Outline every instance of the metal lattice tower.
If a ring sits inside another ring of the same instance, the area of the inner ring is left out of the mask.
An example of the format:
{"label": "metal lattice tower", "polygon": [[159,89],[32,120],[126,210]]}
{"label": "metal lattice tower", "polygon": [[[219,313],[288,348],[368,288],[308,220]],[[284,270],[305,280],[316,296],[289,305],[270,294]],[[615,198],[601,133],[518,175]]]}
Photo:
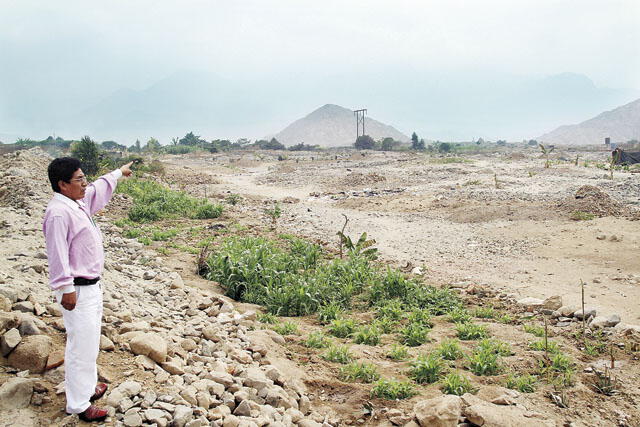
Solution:
{"label": "metal lattice tower", "polygon": [[357,135],[356,140],[360,135],[360,125],[362,125],[362,135],[365,135],[365,117],[367,110],[368,109],[360,109],[358,110],[354,110],[354,114],[356,117],[357,131]]}

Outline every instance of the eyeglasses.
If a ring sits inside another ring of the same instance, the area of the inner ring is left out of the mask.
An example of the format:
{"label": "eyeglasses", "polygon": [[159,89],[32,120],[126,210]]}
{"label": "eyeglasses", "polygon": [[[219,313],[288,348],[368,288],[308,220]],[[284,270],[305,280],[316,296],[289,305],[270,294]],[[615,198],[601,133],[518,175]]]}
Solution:
{"label": "eyeglasses", "polygon": [[82,176],[82,177],[71,179],[70,180],[71,182],[75,182],[86,183],[88,182],[86,176]]}

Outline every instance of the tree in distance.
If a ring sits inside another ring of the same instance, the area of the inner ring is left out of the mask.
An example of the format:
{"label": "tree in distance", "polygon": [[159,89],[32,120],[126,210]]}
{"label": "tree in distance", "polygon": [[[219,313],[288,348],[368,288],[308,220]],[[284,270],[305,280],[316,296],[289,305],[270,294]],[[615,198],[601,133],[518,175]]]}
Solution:
{"label": "tree in distance", "polygon": [[200,145],[206,141],[200,138],[201,137],[196,135],[192,132],[188,132],[184,137],[179,140],[179,144],[181,145],[196,146]]}
{"label": "tree in distance", "polygon": [[381,145],[381,150],[384,151],[392,151],[398,143],[391,137],[387,137],[382,140]]}
{"label": "tree in distance", "polygon": [[80,160],[83,172],[87,175],[95,175],[99,169],[99,149],[96,143],[88,136],[84,136],[81,141],[73,143],[71,150],[71,155]]}
{"label": "tree in distance", "polygon": [[411,142],[411,148],[414,150],[425,150],[425,144],[424,139],[419,139],[417,134],[414,132],[412,133]]}
{"label": "tree in distance", "polygon": [[287,148],[275,138],[273,138],[269,141],[258,141],[258,145],[260,149],[271,150],[284,150]]}
{"label": "tree in distance", "polygon": [[156,138],[151,137],[147,142],[144,148],[145,151],[150,152],[158,152],[161,150],[161,146],[159,142]]}
{"label": "tree in distance", "polygon": [[360,135],[356,140],[354,144],[354,147],[359,150],[372,149],[376,148],[375,147],[375,142],[371,136],[367,135]]}

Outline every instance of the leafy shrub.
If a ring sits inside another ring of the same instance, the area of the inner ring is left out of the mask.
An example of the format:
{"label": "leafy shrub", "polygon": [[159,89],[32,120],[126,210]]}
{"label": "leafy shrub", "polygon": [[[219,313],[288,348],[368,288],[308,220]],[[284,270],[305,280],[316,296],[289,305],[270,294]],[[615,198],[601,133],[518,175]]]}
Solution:
{"label": "leafy shrub", "polygon": [[387,357],[393,360],[397,361],[401,361],[407,359],[409,355],[408,349],[407,347],[402,345],[394,344],[387,355]]}
{"label": "leafy shrub", "polygon": [[395,320],[385,317],[379,318],[373,321],[372,326],[374,326],[381,332],[387,334],[392,332],[397,326],[399,322]]}
{"label": "leafy shrub", "polygon": [[380,332],[375,326],[371,325],[372,326],[362,326],[355,330],[353,334],[353,339],[356,344],[364,344],[374,346],[380,344]]}
{"label": "leafy shrub", "polygon": [[502,369],[502,368],[499,362],[499,356],[496,352],[484,349],[481,349],[474,352],[469,358],[469,369],[475,374],[480,376],[495,375],[499,373]]}
{"label": "leafy shrub", "polygon": [[450,289],[446,287],[442,288],[438,288],[433,286],[417,286],[410,300],[415,300],[415,305],[426,310],[427,308],[432,315],[440,315],[447,314],[456,309],[461,307],[462,303],[458,295]]}
{"label": "leafy shrub", "polygon": [[370,290],[370,303],[373,305],[381,301],[386,301],[397,298],[402,301],[407,301],[416,288],[417,284],[413,281],[405,277],[403,273],[388,267],[386,271],[380,279],[374,283]]}
{"label": "leafy shrub", "polygon": [[321,355],[322,358],[328,361],[344,364],[346,364],[352,361],[353,357],[349,350],[348,346],[338,346],[332,345],[328,347],[326,352]]}
{"label": "leafy shrub", "polygon": [[294,335],[298,334],[298,325],[293,322],[290,321],[278,324],[277,324],[273,326],[273,330],[280,334],[281,335]]}
{"label": "leafy shrub", "polygon": [[545,333],[545,331],[543,327],[535,325],[531,325],[525,324],[523,327],[524,331],[528,333],[532,334],[537,337],[543,337]]}
{"label": "leafy shrub", "polygon": [[475,393],[476,389],[471,383],[468,378],[462,375],[456,371],[452,371],[446,376],[445,376],[441,382],[441,389],[445,394],[449,394],[461,396],[467,393]]}
{"label": "leafy shrub", "polygon": [[156,182],[134,178],[122,182],[117,186],[117,191],[131,196],[135,202],[128,215],[130,220],[136,222],[151,222],[162,218],[183,217],[198,219],[215,218],[220,216],[223,210],[221,205],[213,205],[205,200],[192,197],[181,191],[171,190]]}
{"label": "leafy shrub", "polygon": [[173,237],[174,237],[178,234],[178,230],[174,229],[164,230],[153,230],[151,235],[151,239],[154,241],[166,241]]}
{"label": "leafy shrub", "polygon": [[270,313],[259,313],[257,316],[257,320],[262,323],[269,324],[274,324],[278,323],[278,320],[276,316]]}
{"label": "leafy shrub", "polygon": [[382,379],[376,382],[370,393],[371,397],[386,398],[384,399],[395,400],[409,398],[417,394],[413,385],[409,381],[388,380]]}
{"label": "leafy shrub", "polygon": [[485,338],[478,343],[478,350],[485,351],[497,354],[501,356],[510,356],[512,353],[510,346],[508,343],[495,339]]}
{"label": "leafy shrub", "polygon": [[350,336],[354,331],[356,327],[356,322],[352,319],[339,318],[332,321],[329,326],[329,333],[334,336],[338,338],[346,338]]}
{"label": "leafy shrub", "polygon": [[391,299],[377,306],[376,311],[376,318],[382,318],[391,319],[397,321],[401,320],[404,317],[405,311],[404,303],[399,299]]}
{"label": "leafy shrub", "polygon": [[329,304],[321,307],[320,307],[318,311],[318,320],[320,324],[327,324],[334,320],[339,319],[345,310],[337,303],[333,302]]}
{"label": "leafy shrub", "polygon": [[570,220],[571,219],[575,221],[587,221],[595,219],[595,215],[591,213],[587,212],[579,211],[573,211],[570,216]]}
{"label": "leafy shrub", "polygon": [[496,312],[494,308],[492,307],[478,307],[473,311],[473,315],[478,318],[491,319],[492,319],[496,316]]}
{"label": "leafy shrub", "polygon": [[457,336],[462,340],[475,340],[485,338],[489,336],[488,330],[486,326],[470,323],[460,323],[462,324],[457,324],[456,328]]}
{"label": "leafy shrub", "polygon": [[431,354],[429,355],[424,355],[418,356],[415,360],[411,362],[411,367],[408,374],[414,381],[420,384],[427,383],[433,383],[439,380],[445,368],[443,361],[437,354]]}
{"label": "leafy shrub", "polygon": [[535,392],[536,388],[537,378],[532,375],[519,375],[510,374],[507,378],[506,383],[506,387],[512,389],[517,390],[523,393],[531,393]]}
{"label": "leafy shrub", "polygon": [[374,364],[363,362],[353,362],[340,368],[339,376],[341,380],[349,382],[354,382],[371,383],[378,380],[380,376]]}
{"label": "leafy shrub", "polygon": [[430,313],[427,309],[415,309],[411,312],[410,312],[407,318],[409,323],[419,324],[428,328],[432,328],[433,324]]}
{"label": "leafy shrub", "polygon": [[317,331],[310,334],[305,341],[305,346],[311,348],[325,348],[330,346],[331,342],[327,336],[321,331]]}
{"label": "leafy shrub", "polygon": [[455,323],[467,323],[471,321],[472,317],[470,313],[465,309],[463,308],[458,308],[449,312],[448,317],[448,321]]}
{"label": "leafy shrub", "polygon": [[148,237],[139,237],[138,240],[141,243],[146,246],[152,245],[151,244],[152,242],[150,238]]}
{"label": "leafy shrub", "polygon": [[464,354],[461,349],[458,341],[454,339],[449,339],[442,341],[435,351],[443,359],[452,361],[462,358]]}
{"label": "leafy shrub", "polygon": [[419,346],[423,344],[428,341],[428,334],[430,329],[422,325],[418,324],[409,324],[400,331],[401,337],[401,343],[412,347]]}
{"label": "leafy shrub", "polygon": [[142,234],[142,230],[135,228],[131,228],[133,229],[128,229],[123,232],[123,236],[127,238],[137,238],[141,236]]}
{"label": "leafy shrub", "polygon": [[561,351],[557,343],[553,341],[547,340],[546,345],[545,344],[545,340],[539,340],[529,343],[529,349],[536,351],[546,351],[552,353],[557,353]]}
{"label": "leafy shrub", "polygon": [[225,199],[226,203],[230,204],[230,205],[234,206],[241,202],[242,198],[239,194],[231,193]]}

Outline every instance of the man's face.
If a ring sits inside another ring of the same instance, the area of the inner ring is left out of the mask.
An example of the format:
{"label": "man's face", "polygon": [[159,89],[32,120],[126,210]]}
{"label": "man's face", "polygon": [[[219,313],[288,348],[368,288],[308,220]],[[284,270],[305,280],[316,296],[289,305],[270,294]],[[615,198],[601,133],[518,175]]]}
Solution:
{"label": "man's face", "polygon": [[80,200],[84,198],[87,185],[88,185],[86,178],[82,170],[79,169],[75,171],[70,180],[70,182],[59,181],[59,186],[62,194],[67,197],[73,200]]}

